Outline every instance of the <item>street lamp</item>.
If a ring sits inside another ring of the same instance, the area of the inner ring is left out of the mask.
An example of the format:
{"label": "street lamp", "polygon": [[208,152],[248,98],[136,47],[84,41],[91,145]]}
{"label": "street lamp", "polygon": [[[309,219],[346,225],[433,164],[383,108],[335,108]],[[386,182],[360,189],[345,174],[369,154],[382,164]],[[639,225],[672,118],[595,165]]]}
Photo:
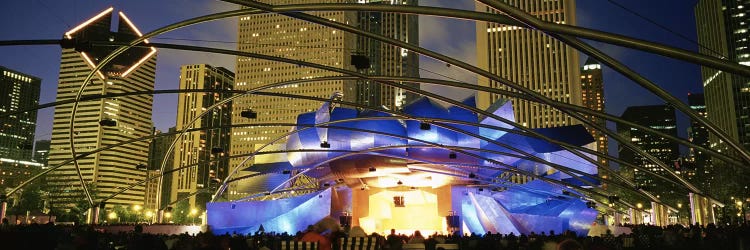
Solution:
{"label": "street lamp", "polygon": [[637,203],[636,206],[638,209],[642,209],[643,205],[641,203]]}
{"label": "street lamp", "polygon": [[145,214],[146,218],[148,218],[148,222],[151,223],[152,221],[153,216],[154,214],[153,212],[149,210],[150,211],[146,211]]}
{"label": "street lamp", "polygon": [[190,211],[190,215],[192,218],[192,223],[195,224],[195,218],[198,212],[198,209],[194,208],[193,207]]}

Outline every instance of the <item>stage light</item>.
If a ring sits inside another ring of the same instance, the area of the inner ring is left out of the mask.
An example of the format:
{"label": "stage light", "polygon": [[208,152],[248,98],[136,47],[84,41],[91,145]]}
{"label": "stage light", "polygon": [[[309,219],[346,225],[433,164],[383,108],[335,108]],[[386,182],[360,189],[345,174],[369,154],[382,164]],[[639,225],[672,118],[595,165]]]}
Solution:
{"label": "stage light", "polygon": [[324,141],[320,143],[320,147],[323,148],[329,148],[332,146],[326,141]]}
{"label": "stage light", "polygon": [[430,130],[431,128],[431,124],[423,122],[421,123],[420,124],[420,129],[423,130]]}
{"label": "stage light", "polygon": [[456,159],[457,157],[456,153],[452,152],[449,154],[449,158],[452,159]]}
{"label": "stage light", "polygon": [[240,116],[245,118],[252,119],[256,119],[257,117],[257,113],[251,109],[248,110],[242,111],[241,110]]}
{"label": "stage light", "polygon": [[376,172],[376,168],[375,167],[371,167],[367,170],[370,172]]}

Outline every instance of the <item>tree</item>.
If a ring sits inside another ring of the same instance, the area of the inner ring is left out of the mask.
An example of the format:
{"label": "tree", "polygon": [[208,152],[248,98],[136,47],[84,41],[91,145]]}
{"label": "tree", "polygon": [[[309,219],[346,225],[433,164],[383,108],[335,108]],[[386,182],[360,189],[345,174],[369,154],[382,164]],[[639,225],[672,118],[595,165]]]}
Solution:
{"label": "tree", "polygon": [[174,223],[181,224],[189,223],[191,221],[189,217],[190,209],[189,201],[187,200],[183,200],[178,202],[172,212],[172,220]]}

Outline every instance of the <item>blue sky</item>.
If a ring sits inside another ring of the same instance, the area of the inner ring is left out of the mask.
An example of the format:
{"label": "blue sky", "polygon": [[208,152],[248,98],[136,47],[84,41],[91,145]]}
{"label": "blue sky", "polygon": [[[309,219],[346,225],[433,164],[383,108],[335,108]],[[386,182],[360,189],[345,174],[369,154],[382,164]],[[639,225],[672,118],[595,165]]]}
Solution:
{"label": "blue sky", "polygon": [[[0,40],[29,39],[58,39],[68,30],[110,6],[125,12],[141,31],[147,32],[184,19],[214,12],[235,9],[235,5],[209,0],[119,0],[70,0],[64,1],[42,0],[10,0],[4,2],[0,12]],[[671,45],[695,51],[697,45],[668,32],[604,0],[577,0],[577,20],[579,26],[607,31]],[[590,43],[603,50],[653,81],[684,101],[688,92],[701,92],[699,68],[694,65],[650,54],[595,42]],[[476,65],[475,23],[468,21],[422,16],[420,20],[420,45]],[[60,46],[16,46],[12,47],[0,47],[0,65],[42,78],[41,103],[52,102],[55,98],[60,59]],[[649,1],[645,0],[612,0],[628,7],[679,34],[695,39],[695,24],[693,14],[694,0]],[[193,26],[164,34],[153,41],[201,45],[232,49],[236,48],[236,19],[227,19]],[[159,50],[156,83],[156,89],[178,89],[179,66],[183,64],[204,63],[234,69],[234,57],[221,55],[170,50]],[[659,104],[663,102],[610,69],[604,68],[606,112],[619,116],[627,106]],[[166,129],[175,125],[176,95],[160,95],[155,98],[154,122],[158,129]],[[424,57],[419,67],[471,83],[477,82],[475,76],[455,67],[447,67],[442,63]],[[37,139],[50,138],[53,109],[46,109],[39,112]],[[422,0],[419,4],[466,9],[474,9],[475,3],[469,0]],[[430,88],[429,89],[458,99],[468,96],[472,92]],[[686,119],[680,115],[680,134],[684,136]],[[442,78],[422,70],[422,77]],[[180,41],[176,39],[206,40],[219,42]]]}

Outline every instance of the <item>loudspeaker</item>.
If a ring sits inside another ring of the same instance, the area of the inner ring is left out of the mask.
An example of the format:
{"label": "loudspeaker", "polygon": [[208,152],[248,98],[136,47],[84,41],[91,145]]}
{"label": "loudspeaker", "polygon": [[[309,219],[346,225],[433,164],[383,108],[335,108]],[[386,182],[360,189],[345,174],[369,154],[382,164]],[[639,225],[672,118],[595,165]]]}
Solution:
{"label": "loudspeaker", "polygon": [[393,198],[395,207],[405,207],[404,198],[403,196],[394,196]]}
{"label": "loudspeaker", "polygon": [[450,216],[446,216],[446,222],[448,227],[451,228],[459,228],[460,226],[460,217],[457,215],[448,215]]}

